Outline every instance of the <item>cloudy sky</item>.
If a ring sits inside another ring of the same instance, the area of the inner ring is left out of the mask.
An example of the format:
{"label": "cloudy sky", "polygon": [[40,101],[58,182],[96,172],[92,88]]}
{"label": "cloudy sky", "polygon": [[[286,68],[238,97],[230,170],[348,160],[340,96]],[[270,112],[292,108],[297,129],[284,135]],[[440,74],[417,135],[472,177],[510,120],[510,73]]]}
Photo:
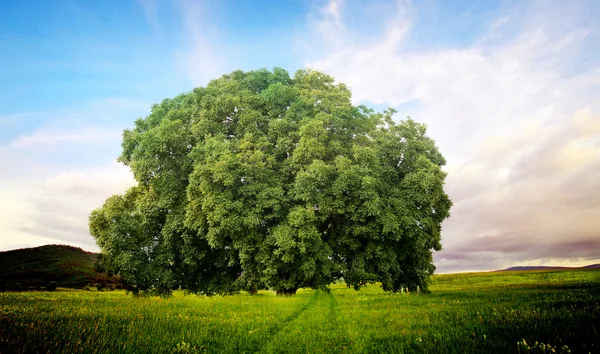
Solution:
{"label": "cloudy sky", "polygon": [[443,225],[443,250],[435,255],[438,272],[496,269],[516,265],[582,265],[600,262],[600,38],[600,1],[451,1],[437,0],[368,1],[338,0],[236,1],[148,0],[78,1],[5,0],[0,3],[0,250],[55,243],[75,245],[91,251],[98,250],[87,228],[87,215],[110,195],[122,192],[134,182],[128,169],[117,163],[122,129],[132,127],[134,119],[148,115],[151,105],[237,69],[248,70],[281,66],[292,72],[306,66],[325,71],[351,87],[354,101],[380,110],[391,106],[398,110],[397,120],[409,116],[428,125],[430,134],[448,160],[447,191],[454,202],[451,218]]}

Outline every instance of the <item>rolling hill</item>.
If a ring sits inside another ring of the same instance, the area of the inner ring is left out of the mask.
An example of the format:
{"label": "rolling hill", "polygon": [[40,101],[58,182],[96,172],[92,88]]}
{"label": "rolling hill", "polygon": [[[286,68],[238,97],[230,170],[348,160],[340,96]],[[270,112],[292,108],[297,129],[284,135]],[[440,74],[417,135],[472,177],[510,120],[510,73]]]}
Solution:
{"label": "rolling hill", "polygon": [[96,262],[98,254],[84,251],[80,248],[64,245],[47,245],[43,246],[0,252],[0,288],[9,289],[16,289],[21,288],[28,289],[43,288],[51,281],[56,281],[59,287],[66,287],[77,288],[92,284],[101,284],[105,286],[117,286],[120,282],[119,278],[96,272]]}
{"label": "rolling hill", "polygon": [[565,270],[588,269],[600,269],[600,264],[592,264],[587,266],[577,267],[552,266],[516,266],[500,270],[498,271],[528,271],[551,270]]}

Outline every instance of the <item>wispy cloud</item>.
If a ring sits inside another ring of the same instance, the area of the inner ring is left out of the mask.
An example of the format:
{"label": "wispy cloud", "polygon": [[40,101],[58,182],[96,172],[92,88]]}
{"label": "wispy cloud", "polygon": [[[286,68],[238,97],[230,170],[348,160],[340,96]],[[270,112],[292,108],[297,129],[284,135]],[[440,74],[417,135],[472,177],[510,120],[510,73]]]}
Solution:
{"label": "wispy cloud", "polygon": [[177,61],[180,68],[189,79],[194,86],[204,86],[211,80],[217,78],[229,69],[228,58],[224,52],[216,42],[219,39],[218,30],[211,21],[210,14],[208,10],[208,3],[189,0],[181,0],[179,3],[180,14],[182,19],[184,35],[187,44],[177,56]]}
{"label": "wispy cloud", "polygon": [[130,126],[137,117],[145,116],[150,108],[149,104],[128,99],[110,98],[88,102],[81,106],[43,112],[31,112],[22,116],[22,121],[12,121],[6,129],[26,130],[0,146],[0,201],[0,250],[51,243],[68,243],[90,250],[96,249],[87,227],[87,218],[91,210],[102,205],[103,201],[112,194],[124,192],[134,181],[127,168],[116,163],[122,130]]}
{"label": "wispy cloud", "polygon": [[156,33],[160,33],[162,29],[161,23],[159,19],[159,0],[138,0],[138,4],[139,3],[144,13],[146,20],[152,27]]}
{"label": "wispy cloud", "polygon": [[341,20],[341,15],[345,1],[343,0],[330,0],[318,9],[318,13],[313,17],[311,19],[311,25],[320,35],[329,44],[337,46],[343,43],[341,39],[344,34],[344,27]]}
{"label": "wispy cloud", "polygon": [[45,130],[36,132],[32,134],[19,137],[10,144],[10,147],[24,149],[46,149],[49,147],[78,142],[83,142],[90,143],[111,141],[118,144],[118,140],[120,140],[122,129],[111,130],[100,127],[87,127],[81,130],[72,131],[58,130]]}
{"label": "wispy cloud", "polygon": [[[164,53],[166,59],[146,62],[150,74],[160,65],[153,82],[131,86],[131,78],[126,82],[113,81],[86,83],[79,87],[129,85],[130,92],[144,91],[146,99],[157,100],[205,83],[233,69],[281,65],[278,60],[321,69],[352,88],[354,102],[398,107],[401,116],[408,115],[429,125],[429,131],[448,160],[447,189],[455,205],[443,231],[443,251],[435,254],[439,271],[491,269],[520,264],[574,264],[578,262],[600,262],[600,150],[600,109],[597,102],[600,92],[600,26],[595,15],[600,7],[595,1],[548,2],[503,2],[498,6],[478,6],[485,15],[444,2],[325,0],[317,1],[304,26],[287,25],[274,43],[245,44],[235,37],[242,26],[219,26],[219,22],[228,20],[217,2],[184,0],[166,2],[159,0],[138,0],[147,22],[154,30],[159,46],[144,47],[142,41],[114,48],[133,48],[141,55]],[[46,243],[65,242],[95,249],[86,225],[89,212],[111,194],[122,192],[133,182],[128,170],[114,162],[119,152],[119,132],[147,114],[152,103],[123,98],[95,99],[85,96],[76,107],[32,112],[4,112],[0,119],[0,249]],[[302,64],[285,54],[290,43],[303,58]],[[124,51],[128,60],[118,60],[123,73],[130,71],[131,52]],[[102,45],[92,55],[104,54]],[[130,34],[137,39],[148,34]],[[278,29],[265,26],[270,34]]]}
{"label": "wispy cloud", "polygon": [[333,19],[333,23],[338,27],[342,27],[341,22],[341,9],[344,3],[344,0],[329,0],[329,2],[324,5],[321,9],[321,11],[324,15],[324,17]]}
{"label": "wispy cloud", "polygon": [[[344,44],[334,49],[320,48],[323,54],[308,61],[308,66],[328,72],[352,88],[355,101],[398,106],[401,113],[427,123],[430,133],[448,159],[447,189],[455,204],[451,218],[444,224],[443,239],[444,250],[436,255],[439,270],[492,269],[501,265],[531,260],[579,257],[588,260],[600,260],[600,217],[600,208],[595,201],[600,200],[600,134],[597,128],[600,116],[596,98],[600,92],[600,61],[578,68],[583,48],[600,38],[598,24],[582,20],[582,8],[572,7],[559,11],[555,8],[517,5],[490,22],[488,31],[468,46],[444,48],[433,51],[408,49],[407,42],[419,29],[410,16],[416,9],[408,3],[398,2],[396,12],[389,15],[382,34],[375,40],[358,42],[352,38],[337,38]],[[468,247],[476,242],[493,245],[484,249]],[[511,238],[516,241],[508,247],[499,247],[504,241],[507,246]]]}
{"label": "wispy cloud", "polygon": [[133,184],[133,177],[126,167],[113,163],[113,164],[86,169],[74,169],[56,174],[51,172],[25,182],[14,181],[1,185],[0,192],[3,202],[0,206],[0,250],[51,243],[66,243],[76,245],[88,250],[97,250],[94,240],[89,234],[87,222],[90,212],[94,209],[100,207],[106,198],[113,194],[122,193]]}

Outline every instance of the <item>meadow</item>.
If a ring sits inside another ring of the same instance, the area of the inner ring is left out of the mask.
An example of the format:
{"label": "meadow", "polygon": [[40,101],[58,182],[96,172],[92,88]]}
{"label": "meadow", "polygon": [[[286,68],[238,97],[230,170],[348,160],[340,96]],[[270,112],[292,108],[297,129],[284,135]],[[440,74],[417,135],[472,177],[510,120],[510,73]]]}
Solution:
{"label": "meadow", "polygon": [[294,297],[276,297],[274,292],[262,291],[255,295],[241,294],[233,296],[202,297],[176,292],[173,298],[134,298],[121,291],[102,292],[65,289],[53,292],[0,292],[0,353],[26,352],[31,353],[222,353],[262,352],[267,353],[405,352],[417,353],[599,353],[600,346],[600,270],[503,272],[437,275],[432,278],[431,294],[388,294],[374,284],[355,292],[341,284],[331,285],[331,292],[302,289]]}

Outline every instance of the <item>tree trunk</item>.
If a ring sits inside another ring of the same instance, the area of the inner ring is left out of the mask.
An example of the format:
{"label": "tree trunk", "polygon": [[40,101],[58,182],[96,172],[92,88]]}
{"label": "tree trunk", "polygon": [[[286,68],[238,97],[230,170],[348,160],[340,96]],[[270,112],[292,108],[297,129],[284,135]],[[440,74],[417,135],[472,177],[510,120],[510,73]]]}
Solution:
{"label": "tree trunk", "polygon": [[276,295],[279,296],[293,296],[296,294],[297,290],[297,288],[293,288],[295,289],[281,289],[276,291]]}

